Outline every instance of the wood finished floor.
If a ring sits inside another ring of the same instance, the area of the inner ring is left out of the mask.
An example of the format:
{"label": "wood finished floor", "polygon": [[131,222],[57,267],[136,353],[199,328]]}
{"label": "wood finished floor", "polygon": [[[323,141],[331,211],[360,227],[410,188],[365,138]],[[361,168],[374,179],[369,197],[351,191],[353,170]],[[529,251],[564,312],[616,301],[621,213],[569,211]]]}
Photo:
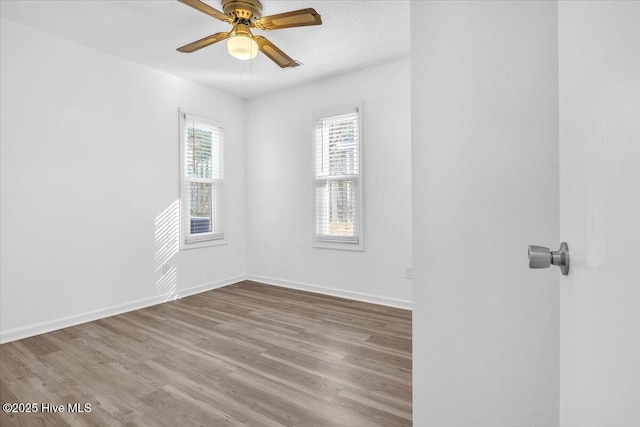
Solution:
{"label": "wood finished floor", "polygon": [[73,403],[91,403],[91,413],[35,414],[0,414],[0,426],[238,426],[410,426],[412,422],[412,364],[411,311],[386,307],[246,281],[175,301],[5,344],[0,346],[0,402]]}

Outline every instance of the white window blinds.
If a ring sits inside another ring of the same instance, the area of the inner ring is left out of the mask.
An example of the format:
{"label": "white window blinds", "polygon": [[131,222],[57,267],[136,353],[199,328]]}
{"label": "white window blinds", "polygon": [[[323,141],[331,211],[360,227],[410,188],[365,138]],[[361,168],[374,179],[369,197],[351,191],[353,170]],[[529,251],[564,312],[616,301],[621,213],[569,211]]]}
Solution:
{"label": "white window blinds", "polygon": [[316,118],[315,123],[315,185],[316,207],[315,236],[316,242],[357,245],[361,244],[361,223],[362,219],[360,161],[361,140],[360,129],[360,110],[354,107],[347,112]]}
{"label": "white window blinds", "polygon": [[183,228],[183,243],[189,243],[220,239],[224,239],[224,148],[223,129],[219,126],[210,121],[183,113],[182,157],[181,182]]}

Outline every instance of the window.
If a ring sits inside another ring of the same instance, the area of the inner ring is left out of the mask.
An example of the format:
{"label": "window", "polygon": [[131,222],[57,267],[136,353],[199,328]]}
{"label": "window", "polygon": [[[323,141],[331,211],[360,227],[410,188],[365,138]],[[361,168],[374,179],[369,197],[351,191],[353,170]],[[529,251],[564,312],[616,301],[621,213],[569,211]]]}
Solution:
{"label": "window", "polygon": [[314,115],[315,163],[315,236],[314,243],[316,247],[340,249],[362,250],[362,192],[361,159],[362,146],[361,107],[355,106]]}
{"label": "window", "polygon": [[224,217],[225,201],[224,178],[224,149],[223,128],[211,120],[200,118],[181,111],[180,115],[181,121],[181,165],[180,169],[181,177],[180,183],[181,201],[181,248],[185,249],[225,243]]}

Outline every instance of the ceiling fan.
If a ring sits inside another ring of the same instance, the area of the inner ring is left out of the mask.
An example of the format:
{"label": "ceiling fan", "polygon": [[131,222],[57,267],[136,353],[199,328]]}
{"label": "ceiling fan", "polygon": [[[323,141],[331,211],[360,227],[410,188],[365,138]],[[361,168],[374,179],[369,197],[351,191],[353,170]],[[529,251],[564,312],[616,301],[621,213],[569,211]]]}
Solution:
{"label": "ceiling fan", "polygon": [[256,58],[258,49],[281,68],[296,67],[302,64],[290,57],[264,37],[252,34],[251,29],[256,28],[262,30],[274,30],[293,27],[316,25],[322,24],[321,17],[313,8],[309,8],[262,17],[262,5],[259,0],[222,0],[224,13],[199,0],[177,0],[220,21],[227,22],[233,26],[230,32],[219,32],[176,49],[180,52],[189,53],[229,38],[227,45],[229,53],[236,58],[244,60]]}

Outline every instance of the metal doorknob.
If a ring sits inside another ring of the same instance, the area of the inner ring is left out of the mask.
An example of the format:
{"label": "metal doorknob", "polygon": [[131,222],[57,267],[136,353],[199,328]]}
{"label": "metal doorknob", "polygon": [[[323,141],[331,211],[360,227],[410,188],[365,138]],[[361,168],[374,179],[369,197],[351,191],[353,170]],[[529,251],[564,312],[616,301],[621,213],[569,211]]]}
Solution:
{"label": "metal doorknob", "polygon": [[552,251],[546,247],[531,245],[528,248],[529,268],[535,269],[540,268],[547,268],[552,264],[560,267],[562,275],[568,275],[570,262],[569,249],[566,242],[562,242],[558,251]]}

